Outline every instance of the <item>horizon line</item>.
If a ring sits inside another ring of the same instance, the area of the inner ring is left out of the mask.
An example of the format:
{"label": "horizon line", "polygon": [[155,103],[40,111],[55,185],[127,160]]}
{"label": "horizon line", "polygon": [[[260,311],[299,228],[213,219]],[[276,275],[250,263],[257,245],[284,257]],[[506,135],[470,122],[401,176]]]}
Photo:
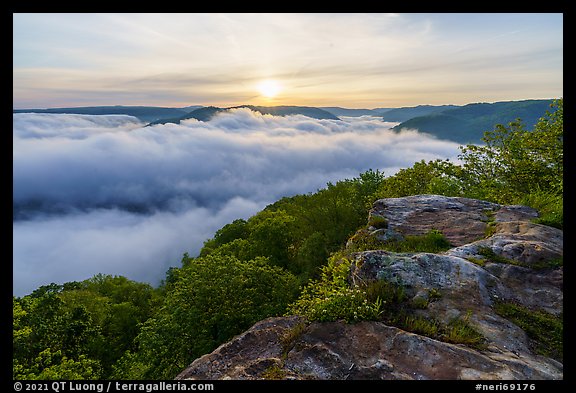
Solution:
{"label": "horizon line", "polygon": [[471,104],[479,104],[486,103],[490,104],[502,102],[527,101],[532,100],[553,100],[560,99],[564,96],[558,97],[536,98],[511,99],[491,101],[481,101],[469,102],[465,104],[456,104],[452,103],[438,104],[423,103],[405,106],[379,106],[371,108],[365,107],[350,107],[338,105],[324,105],[320,106],[308,105],[260,105],[248,104],[226,105],[217,105],[211,104],[207,105],[199,104],[192,104],[180,106],[172,106],[141,104],[100,104],[72,106],[29,107],[13,107],[12,110],[39,110],[62,109],[69,109],[95,107],[149,107],[183,109],[189,107],[214,107],[226,109],[245,106],[266,107],[293,107],[324,108],[336,108],[356,110],[374,110],[388,108],[394,109],[403,108],[411,108],[421,106],[463,106]]}

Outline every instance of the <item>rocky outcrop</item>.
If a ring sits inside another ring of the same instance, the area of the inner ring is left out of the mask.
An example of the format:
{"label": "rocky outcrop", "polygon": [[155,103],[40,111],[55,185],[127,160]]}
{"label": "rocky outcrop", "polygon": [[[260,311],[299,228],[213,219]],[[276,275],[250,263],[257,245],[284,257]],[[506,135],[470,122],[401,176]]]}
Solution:
{"label": "rocky outcrop", "polygon": [[270,377],[286,379],[393,380],[468,379],[524,380],[529,379],[562,379],[561,364],[549,359],[497,354],[476,351],[461,345],[446,343],[423,336],[407,332],[380,322],[362,322],[355,324],[336,322],[313,323],[306,325],[289,352],[284,352],[281,343],[300,324],[306,323],[299,317],[277,317],[258,322],[250,329],[214,351],[195,360],[188,368],[178,375],[176,379],[260,379]]}
{"label": "rocky outcrop", "polygon": [[539,216],[535,210],[524,206],[502,206],[494,203],[467,198],[449,197],[434,195],[418,195],[399,198],[389,198],[376,201],[369,213],[369,223],[378,222],[378,227],[372,227],[373,235],[384,240],[409,235],[421,235],[433,229],[440,230],[453,246],[460,246],[484,238],[490,222],[507,222],[528,221]]}
{"label": "rocky outcrop", "polygon": [[[516,301],[528,307],[539,308],[556,315],[562,312],[563,292],[563,270],[553,266],[563,257],[563,230],[530,222],[539,215],[535,210],[525,206],[504,206],[479,200],[433,195],[403,197],[378,200],[369,214],[369,222],[379,222],[378,228],[369,226],[370,235],[379,239],[402,238],[408,235],[422,235],[433,229],[439,230],[454,247],[440,254],[429,254],[401,255],[380,251],[368,251],[357,255],[353,275],[366,279],[384,278],[399,280],[416,291],[428,288],[442,289],[448,294],[446,298],[463,299],[470,304],[481,304],[489,307],[495,299]],[[369,275],[363,273],[368,269],[372,270]]]}
{"label": "rocky outcrop", "polygon": [[465,198],[452,198],[434,195],[422,195],[409,197],[384,199],[376,202],[369,215],[368,235],[380,240],[401,239],[407,236],[422,235],[434,229],[443,233],[453,247],[442,253],[398,253],[382,250],[370,250],[352,253],[349,281],[352,286],[362,287],[371,281],[384,280],[402,285],[410,298],[428,298],[433,291],[437,296],[423,308],[414,311],[417,316],[433,319],[446,324],[463,317],[485,338],[482,348],[473,348],[411,333],[378,321],[366,321],[354,324],[339,322],[310,323],[297,316],[266,319],[258,323],[246,332],[192,363],[178,378],[205,379],[258,379],[262,378],[313,379],[563,379],[563,367],[560,362],[537,353],[532,340],[522,328],[494,311],[498,302],[513,302],[533,310],[542,310],[556,316],[563,312],[563,271],[560,262],[563,252],[563,234],[560,230],[531,222],[538,212],[523,206],[506,206]]}

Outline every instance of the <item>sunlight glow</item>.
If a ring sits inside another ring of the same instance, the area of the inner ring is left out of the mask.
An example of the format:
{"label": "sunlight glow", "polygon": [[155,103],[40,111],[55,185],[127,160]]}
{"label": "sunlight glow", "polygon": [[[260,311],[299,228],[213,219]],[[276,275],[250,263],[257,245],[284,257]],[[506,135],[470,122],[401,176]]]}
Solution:
{"label": "sunlight glow", "polygon": [[272,98],[276,96],[282,89],[282,87],[278,81],[274,80],[264,80],[258,84],[257,88],[261,95],[268,98]]}

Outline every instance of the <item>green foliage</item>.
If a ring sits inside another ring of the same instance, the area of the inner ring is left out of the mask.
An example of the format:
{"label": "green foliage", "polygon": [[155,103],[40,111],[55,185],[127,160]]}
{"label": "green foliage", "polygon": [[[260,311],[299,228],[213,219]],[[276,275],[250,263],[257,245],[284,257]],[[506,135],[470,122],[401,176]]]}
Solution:
{"label": "green foliage", "polygon": [[555,191],[553,190],[547,190],[535,189],[529,193],[520,197],[516,202],[518,204],[532,207],[539,212],[539,217],[533,222],[558,228],[559,229],[563,229],[563,196]]}
{"label": "green foliage", "polygon": [[[159,289],[118,276],[97,275],[86,281],[47,285],[22,298],[13,298],[13,368],[15,379],[171,379],[194,359],[210,351],[262,318],[285,313],[302,315],[314,321],[343,321],[382,320],[388,324],[441,340],[482,348],[483,339],[469,323],[469,316],[446,324],[419,316],[415,309],[423,308],[442,295],[430,288],[427,298],[410,302],[407,288],[381,279],[353,289],[348,282],[351,262],[347,259],[353,251],[380,249],[397,252],[439,252],[451,247],[440,231],[432,231],[421,236],[407,236],[401,240],[380,241],[366,230],[367,213],[375,199],[424,194],[471,197],[506,204],[523,204],[537,209],[541,215],[535,222],[563,228],[563,99],[554,101],[554,111],[548,112],[528,131],[520,120],[496,127],[484,133],[483,144],[462,146],[459,165],[445,160],[421,161],[388,177],[377,170],[369,170],[352,179],[339,181],[313,193],[282,198],[247,220],[239,219],[224,226],[205,242],[198,258],[183,256],[181,268],[169,268]],[[517,305],[501,304],[496,310],[526,330],[543,354],[562,359],[562,320],[542,313],[523,309]],[[284,352],[289,351],[306,327],[299,324],[281,339]],[[264,374],[271,379],[285,377],[286,370],[272,366]],[[385,219],[372,216],[368,226],[380,229],[388,227]],[[512,263],[488,250],[481,250],[487,260]],[[554,267],[563,264],[560,258],[531,268]],[[488,236],[495,229],[488,211]],[[340,252],[347,239],[351,240],[352,247]],[[472,120],[477,113],[461,113]]]}
{"label": "green foliage", "polygon": [[207,256],[191,260],[180,269],[170,291],[166,293],[163,305],[155,315],[144,323],[137,338],[138,346],[137,352],[129,353],[116,369],[116,373],[136,379],[165,379],[172,378],[196,358],[214,349],[219,345],[245,330],[256,322],[264,318],[284,313],[287,305],[295,298],[298,290],[298,280],[290,273],[279,267],[271,265],[267,259],[261,257],[247,261],[242,261],[232,256],[213,253]]}
{"label": "green foliage", "polygon": [[364,287],[368,301],[370,302],[374,302],[380,299],[385,309],[389,309],[392,305],[402,304],[407,298],[404,287],[400,285],[384,280],[375,280],[367,283]]}
{"label": "green foliage", "polygon": [[552,190],[558,195],[562,193],[563,185],[563,100],[559,99],[554,102],[556,109],[553,113],[548,112],[538,122],[532,131],[526,130],[520,121],[511,122],[506,126],[498,124],[493,131],[487,131],[482,139],[485,144],[481,145],[468,145],[462,148],[462,154],[458,157],[464,162],[462,174],[465,192],[467,196],[503,203],[513,203],[524,195],[536,190]]}
{"label": "green foliage", "polygon": [[438,300],[442,297],[442,293],[438,289],[434,288],[432,288],[428,290],[428,298],[430,302],[432,302]]}
{"label": "green foliage", "polygon": [[22,355],[25,353],[27,345],[31,337],[32,333],[32,327],[25,322],[27,318],[26,318],[29,312],[24,309],[21,303],[18,298],[13,298],[13,347],[15,355]]}
{"label": "green foliage", "polygon": [[[427,290],[427,294],[418,294],[411,299],[408,306],[412,309],[426,309],[430,303],[436,301],[442,297],[441,293],[437,288],[432,288]],[[397,302],[405,301],[406,297],[397,300]],[[396,285],[397,287],[402,288],[401,286]],[[378,281],[383,281],[382,279]]]}
{"label": "green foliage", "polygon": [[[381,305],[378,299],[375,303],[368,303],[365,295],[361,290],[346,288],[348,289],[335,290],[330,292],[322,291],[323,298],[318,296],[314,296],[307,306],[306,312],[306,316],[309,320],[323,322],[330,321],[343,320],[349,323],[356,322],[363,320],[377,320],[380,314]],[[321,295],[317,292],[315,295]]]}
{"label": "green foliage", "polygon": [[483,267],[485,266],[486,262],[484,259],[471,257],[466,257],[465,259],[479,266]]}
{"label": "green foliage", "polygon": [[447,342],[459,344],[464,344],[477,349],[484,349],[486,346],[484,342],[484,337],[474,328],[468,322],[471,314],[469,313],[463,318],[456,318],[451,321],[450,322],[442,335],[442,339]]}
{"label": "green foliage", "polygon": [[86,355],[80,355],[77,360],[70,359],[59,351],[53,352],[48,348],[37,355],[31,367],[27,369],[21,365],[16,363],[17,359],[14,359],[14,379],[31,380],[80,380],[101,379],[101,370],[100,363],[96,360],[89,359]]}
{"label": "green foliage", "polygon": [[415,163],[412,167],[399,170],[395,175],[384,179],[384,180],[378,188],[372,199],[391,198],[422,194],[440,194],[448,196],[461,196],[462,192],[459,178],[461,170],[458,166],[446,160],[438,160],[427,162],[423,160]]}
{"label": "green foliage", "polygon": [[344,254],[348,255],[357,252],[372,250],[384,249],[386,246],[386,242],[379,239],[370,232],[366,228],[362,228],[349,238],[346,247]]}
{"label": "green foliage", "polygon": [[450,243],[440,231],[433,229],[422,235],[409,235],[405,236],[401,239],[394,238],[387,240],[380,240],[369,232],[365,230],[358,231],[350,240],[351,243],[347,250],[348,253],[370,250],[385,250],[398,253],[425,252],[435,253],[447,250],[451,248]]}
{"label": "green foliage", "polygon": [[510,302],[497,302],[494,307],[495,312],[501,316],[510,320],[524,330],[533,343],[537,353],[563,361],[563,318],[561,313],[558,317],[544,311],[538,310],[532,310],[518,304]]}
{"label": "green foliage", "polygon": [[285,369],[276,364],[273,365],[269,367],[262,373],[261,378],[265,380],[282,380],[286,378],[287,373]]}
{"label": "green foliage", "polygon": [[247,222],[242,219],[238,219],[227,225],[217,231],[214,237],[214,239],[218,245],[225,244],[236,239],[246,239],[249,233],[247,227]]}
{"label": "green foliage", "polygon": [[[554,268],[563,265],[563,257],[548,260],[544,260],[528,264],[523,262],[512,259],[507,258],[495,253],[490,247],[479,247],[478,254],[482,256],[491,262],[508,264],[526,267],[534,269],[541,269]],[[483,267],[486,262],[475,258],[468,258],[468,260]]]}
{"label": "green foliage", "polygon": [[563,222],[562,194],[563,188],[563,99],[561,98],[551,104],[552,111],[548,111],[537,121],[532,130],[526,129],[520,118],[505,125],[497,124],[493,130],[485,132],[481,144],[469,144],[461,148],[459,158],[461,165],[439,160],[415,163],[412,167],[403,169],[383,181],[372,199],[408,196],[420,194],[436,194],[448,196],[461,196],[491,201],[503,204],[524,204],[536,208],[541,214],[540,223],[562,228]]}
{"label": "green foliage", "polygon": [[316,274],[320,266],[325,263],[329,255],[329,251],[331,248],[328,244],[328,238],[321,232],[314,232],[300,243],[300,245],[295,252],[294,262],[296,271],[300,272],[299,274],[303,281]]}
{"label": "green foliage", "polygon": [[496,211],[494,210],[486,209],[485,208],[484,213],[486,217],[486,226],[484,235],[484,239],[492,236],[496,233],[497,229],[496,222]]}
{"label": "green foliage", "polygon": [[24,376],[29,379],[97,379],[110,377],[115,362],[127,351],[134,348],[134,339],[138,333],[140,324],[149,318],[154,310],[154,291],[148,284],[136,283],[123,277],[98,275],[88,280],[60,285],[53,284],[39,288],[30,295],[13,299],[14,321],[13,353],[14,365],[14,374]]}
{"label": "green foliage", "polygon": [[428,307],[429,301],[427,298],[419,296],[415,297],[411,300],[411,306],[416,309],[425,309]]}
{"label": "green foliage", "polygon": [[371,215],[369,218],[367,226],[372,227],[376,229],[384,229],[388,227],[388,223],[385,217],[375,215]]}
{"label": "green foliage", "polygon": [[492,248],[488,247],[479,247],[477,253],[492,262],[499,263],[518,265],[520,265],[521,264],[517,261],[507,258],[495,253]]}
{"label": "green foliage", "polygon": [[248,221],[250,255],[253,257],[263,256],[268,258],[272,264],[291,270],[290,247],[293,242],[293,238],[294,230],[293,226],[296,219],[292,216],[282,210],[265,210],[255,216]]}
{"label": "green foliage", "polygon": [[323,265],[330,254],[340,248],[342,243],[358,228],[365,223],[367,211],[373,201],[373,196],[384,179],[384,175],[377,170],[368,170],[355,178],[327,184],[327,187],[311,194],[283,198],[267,207],[246,221],[237,220],[219,230],[213,238],[206,241],[199,256],[205,256],[215,252],[231,255],[245,261],[259,257],[267,257],[272,264],[285,268],[296,275],[304,282],[319,274],[319,268]]}
{"label": "green foliage", "polygon": [[348,284],[346,279],[350,268],[350,262],[346,260],[338,260],[332,257],[328,264],[322,268],[322,276],[320,280],[313,280],[304,288],[299,299],[290,306],[288,313],[305,316],[308,320],[321,322],[341,320],[351,323],[363,320],[377,320],[381,314],[382,302],[379,298],[369,302],[365,291],[351,288]]}
{"label": "green foliage", "polygon": [[440,329],[440,323],[435,320],[417,316],[409,315],[411,316],[406,316],[401,326],[404,330],[418,334],[433,338],[438,337]]}
{"label": "green foliage", "polygon": [[339,254],[335,254],[322,270],[322,280],[310,282],[303,291],[299,299],[290,306],[288,314],[304,315],[308,320],[321,322],[328,321],[343,320],[350,323],[365,320],[381,320],[392,326],[447,342],[464,344],[479,349],[484,348],[484,337],[469,324],[469,314],[464,318],[457,318],[446,325],[433,319],[415,315],[414,310],[426,308],[430,302],[438,300],[443,295],[435,288],[430,288],[427,292],[427,298],[421,297],[416,297],[409,300],[405,287],[399,284],[383,280],[370,281],[359,287],[351,288],[347,280],[351,262],[344,258]]}
{"label": "green foliage", "polygon": [[433,229],[423,235],[412,235],[405,236],[403,240],[391,240],[386,242],[385,249],[389,251],[398,252],[424,252],[435,253],[447,250],[451,248],[451,245],[441,232]]}
{"label": "green foliage", "polygon": [[406,309],[395,317],[394,324],[404,330],[436,339],[442,341],[457,344],[463,344],[476,349],[485,349],[485,338],[474,328],[469,324],[470,313],[463,318],[455,318],[446,325],[433,318],[427,318],[411,314],[406,315]]}

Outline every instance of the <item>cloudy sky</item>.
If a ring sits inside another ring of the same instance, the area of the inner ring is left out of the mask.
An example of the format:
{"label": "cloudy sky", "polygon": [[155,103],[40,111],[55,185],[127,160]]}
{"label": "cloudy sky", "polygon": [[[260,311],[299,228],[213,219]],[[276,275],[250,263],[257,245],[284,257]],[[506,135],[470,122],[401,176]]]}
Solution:
{"label": "cloudy sky", "polygon": [[[190,105],[296,105],[371,108],[549,98],[562,97],[563,14],[50,14],[13,14],[13,108],[40,108],[103,105],[145,105],[182,107]],[[318,120],[300,116],[275,117],[240,109],[220,114],[207,123],[194,120],[147,127],[134,117],[20,113],[13,115],[13,271],[14,295],[23,296],[41,285],[86,279],[98,273],[123,275],[134,280],[158,284],[170,266],[179,266],[183,252],[195,256],[213,232],[235,219],[249,217],[283,196],[313,192],[331,182],[354,177],[369,169],[379,169],[389,176],[419,160],[457,159],[459,144],[437,140],[410,130],[395,134],[381,118],[343,118],[339,120]]]}
{"label": "cloudy sky", "polygon": [[[206,105],[229,106],[243,104],[333,106],[362,108],[413,106],[420,104],[460,104],[536,98],[556,98],[562,96],[563,15],[559,13],[433,14],[147,14],[13,14],[13,108],[37,108],[96,105],[146,105],[169,106]],[[274,95],[259,87],[264,80],[273,80],[276,85]]]}

